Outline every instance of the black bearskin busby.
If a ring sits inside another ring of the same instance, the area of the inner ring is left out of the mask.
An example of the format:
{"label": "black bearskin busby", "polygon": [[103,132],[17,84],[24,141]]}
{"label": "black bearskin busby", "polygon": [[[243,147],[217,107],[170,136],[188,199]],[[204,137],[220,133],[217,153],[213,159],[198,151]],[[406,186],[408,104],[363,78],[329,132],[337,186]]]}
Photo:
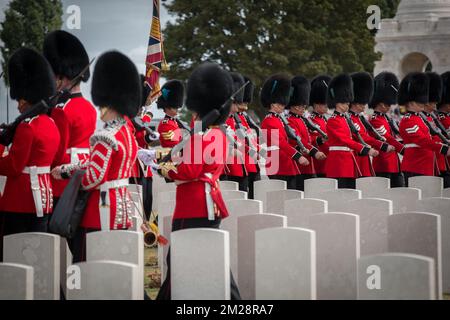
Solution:
{"label": "black bearskin busby", "polygon": [[265,81],[261,90],[260,97],[261,102],[262,106],[268,109],[270,108],[271,104],[278,103],[285,106],[288,104],[290,96],[291,87],[291,83],[290,79],[287,75],[281,74],[277,74],[271,76]]}
{"label": "black bearskin busby", "polygon": [[441,105],[450,104],[450,71],[449,71],[442,74],[441,77],[443,85],[442,96],[439,106]]}
{"label": "black bearskin busby", "polygon": [[11,57],[8,62],[8,75],[10,87],[10,95],[12,99],[17,100],[23,99],[29,103],[34,104],[42,100],[45,100],[56,93],[54,76],[50,65],[44,56],[32,49],[26,48],[20,48]]}
{"label": "black bearskin busby", "polygon": [[352,103],[365,105],[370,102],[373,95],[373,78],[369,73],[365,72],[358,72],[351,75],[353,84],[354,98]]}
{"label": "black bearskin busby", "polygon": [[[58,30],[50,33],[45,37],[43,48],[43,54],[49,62],[56,76],[60,76],[65,77],[71,80],[78,76],[81,72],[89,63],[89,57],[83,45],[79,39],[66,31]],[[90,78],[90,71],[87,69],[82,78],[82,81],[85,82]]]}
{"label": "black bearskin busby", "polygon": [[379,103],[383,103],[387,105],[395,105],[398,101],[399,81],[396,75],[390,72],[382,72],[374,78],[374,93],[371,101],[369,105],[370,108],[375,108]]}
{"label": "black bearskin busby", "polygon": [[312,106],[315,104],[326,104],[327,100],[327,91],[329,82],[331,81],[331,77],[327,75],[320,75],[316,77],[311,81],[310,104]]}
{"label": "black bearskin busby", "polygon": [[443,85],[441,76],[438,74],[434,72],[427,72],[426,75],[428,76],[429,80],[429,98],[428,102],[438,103],[441,101],[442,97],[442,89]]}
{"label": "black bearskin busby", "polygon": [[428,103],[429,99],[429,77],[425,73],[419,72],[414,72],[409,74],[401,81],[400,85],[398,101],[399,105],[405,105],[409,102],[414,102],[423,104]]}
{"label": "black bearskin busby", "polygon": [[157,106],[159,109],[170,108],[180,108],[183,106],[184,98],[184,85],[182,81],[178,80],[170,80],[163,85],[161,89],[161,94],[157,101]]}
{"label": "black bearskin busby", "polygon": [[220,111],[221,117],[213,123],[216,125],[224,123],[230,113],[231,103],[230,99],[233,92],[233,80],[229,72],[221,68],[218,64],[214,63],[206,62],[194,69],[189,78],[187,84],[186,105],[188,109],[197,113],[201,118],[208,114],[211,110],[216,109]]}
{"label": "black bearskin busby", "polygon": [[[233,92],[235,92],[241,88],[245,83],[245,80],[243,76],[239,73],[235,72],[231,72],[230,74],[233,80]],[[246,88],[242,89],[236,94],[234,98],[233,103],[239,104],[243,103],[244,93],[245,93],[245,89]]]}
{"label": "black bearskin busby", "polygon": [[251,103],[253,99],[254,89],[254,85],[250,78],[244,76],[245,83],[249,82],[248,83],[245,88],[244,92],[243,103],[251,104],[249,103]]}
{"label": "black bearskin busby", "polygon": [[100,107],[109,107],[115,110],[119,113],[127,116],[131,118],[136,116],[140,109],[142,97],[142,86],[141,79],[135,65],[128,57],[117,51],[110,51],[103,54],[99,57],[94,70],[91,89],[91,93],[94,104]]}
{"label": "black bearskin busby", "polygon": [[289,103],[288,103],[287,107],[296,106],[309,106],[310,93],[311,87],[308,79],[302,76],[297,76],[291,79],[292,93]]}
{"label": "black bearskin busby", "polygon": [[330,108],[335,108],[336,103],[350,103],[353,101],[354,97],[352,78],[347,74],[339,74],[331,80],[328,86],[327,95],[327,103]]}

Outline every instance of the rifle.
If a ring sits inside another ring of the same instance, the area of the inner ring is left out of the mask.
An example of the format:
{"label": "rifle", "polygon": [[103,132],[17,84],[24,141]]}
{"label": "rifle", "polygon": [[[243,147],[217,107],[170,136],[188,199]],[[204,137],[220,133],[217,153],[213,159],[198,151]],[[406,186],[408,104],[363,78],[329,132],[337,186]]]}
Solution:
{"label": "rifle", "polygon": [[301,120],[302,119],[309,130],[318,132],[324,140],[327,140],[328,138],[327,134],[316,124],[312,122],[310,118],[307,118],[303,116],[301,116]]}
{"label": "rifle", "polygon": [[370,148],[370,146],[364,141],[359,132],[352,121],[347,113],[344,113],[344,118],[345,118],[350,129],[352,133],[356,135],[361,144],[366,147]]}
{"label": "rifle", "polygon": [[56,105],[60,97],[67,94],[70,94],[70,91],[77,85],[91,65],[95,59],[95,56],[89,63],[71,82],[68,88],[64,88],[55,93],[55,94],[44,100],[44,99],[36,103],[30,107],[24,112],[15,119],[16,120],[9,124],[1,124],[0,127],[2,130],[0,133],[0,144],[7,146],[11,144],[14,138],[15,132],[19,124],[25,119],[34,117],[40,114],[45,113],[49,111],[51,107],[49,105],[53,106]]}
{"label": "rifle", "polygon": [[394,134],[398,136],[400,133],[398,125],[398,123],[391,118],[388,114],[384,114],[387,120],[390,127]]}
{"label": "rifle", "polygon": [[249,147],[249,153],[251,157],[254,157],[257,153],[256,149],[253,144],[250,138],[246,132],[246,128],[244,127],[238,114],[234,112],[233,117],[237,125],[236,133],[239,139],[242,139],[247,142],[247,143]]}
{"label": "rifle", "polygon": [[138,116],[132,118],[131,121],[136,129],[140,131],[141,130],[145,130],[149,136],[149,140],[151,141],[155,141],[158,140],[159,136],[149,125],[149,123],[143,122],[141,118]]}
{"label": "rifle", "polygon": [[450,145],[450,141],[445,137],[439,129],[432,126],[426,117],[422,112],[419,112],[419,115],[423,121],[427,126],[432,136],[433,135],[437,135],[445,145]]}
{"label": "rifle", "polygon": [[255,130],[258,137],[261,135],[261,129],[254,121],[251,117],[250,118],[246,112],[243,112],[243,114],[248,123],[250,127],[251,128]]}
{"label": "rifle", "polygon": [[180,128],[186,130],[186,131],[190,131],[192,129],[184,123],[184,122],[177,118],[175,118],[175,120]]}
{"label": "rifle", "polygon": [[436,115],[434,111],[430,113],[430,114],[434,122],[439,129],[446,138],[449,139],[449,135],[448,135],[446,130],[444,126],[437,116]]}
{"label": "rifle", "polygon": [[300,137],[296,134],[294,130],[289,124],[287,120],[284,115],[282,113],[278,115],[280,118],[284,126],[286,133],[288,137],[289,138],[296,141],[296,143],[300,150],[302,154],[308,154],[309,152],[309,150],[305,147],[301,141]]}
{"label": "rifle", "polygon": [[359,114],[358,116],[363,124],[367,131],[369,131],[374,135],[377,140],[384,142],[386,142],[386,138],[381,135],[362,114]]}

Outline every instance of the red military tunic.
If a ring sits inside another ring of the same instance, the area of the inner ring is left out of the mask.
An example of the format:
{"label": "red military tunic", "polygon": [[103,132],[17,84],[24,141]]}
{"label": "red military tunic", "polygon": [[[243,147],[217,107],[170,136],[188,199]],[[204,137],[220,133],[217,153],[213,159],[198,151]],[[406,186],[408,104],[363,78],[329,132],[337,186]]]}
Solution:
{"label": "red military tunic", "polygon": [[373,159],[373,166],[375,173],[400,173],[400,160],[398,154],[403,152],[404,148],[403,144],[396,139],[394,134],[390,126],[385,114],[375,111],[371,117],[370,122],[374,128],[379,134],[385,138],[387,143],[395,147],[395,152],[389,152],[380,151],[379,155]]}
{"label": "red military tunic", "polygon": [[[435,152],[437,164],[439,171],[439,173],[435,173],[438,175],[449,170],[447,162],[446,155],[440,154],[438,150]],[[440,130],[435,123],[431,115],[427,113],[425,113],[425,115],[427,119],[431,126],[435,128],[436,132]],[[442,142],[440,138],[436,135],[433,135],[432,138],[435,142],[439,143]]]}
{"label": "red military tunic", "polygon": [[[136,131],[135,135],[137,143],[140,148],[147,149],[150,141],[147,140],[147,134],[146,130],[138,130],[140,131]],[[152,114],[149,112],[145,112],[141,117],[143,123],[150,123],[152,119]],[[147,167],[145,170],[145,177],[151,177],[153,176],[151,168]],[[136,165],[139,165],[139,161],[137,158]]]}
{"label": "red military tunic", "polygon": [[351,131],[344,114],[335,111],[327,123],[327,129],[329,150],[329,154],[326,163],[326,176],[332,178],[356,178],[362,175],[361,174],[354,153],[359,154],[368,154],[369,148],[353,140]]}
{"label": "red military tunic", "polygon": [[294,176],[300,174],[296,159],[298,159],[301,155],[294,147],[290,145],[283,123],[277,114],[272,112],[269,112],[264,119],[261,124],[267,145],[268,151],[266,163],[266,175],[279,175]]}
{"label": "red military tunic", "polygon": [[[288,117],[288,121],[291,127],[295,130],[296,134],[300,137],[302,142],[306,149],[310,150],[309,154],[302,155],[309,160],[309,165],[305,166],[302,166],[301,170],[301,174],[307,174],[311,175],[315,174],[314,162],[312,160],[314,156],[318,151],[312,144],[310,135],[307,127],[301,117],[297,115],[290,113]],[[297,145],[295,141],[291,139],[290,144],[295,148]]]}
{"label": "red military tunic", "polygon": [[[438,115],[439,118],[441,122],[449,135],[450,133],[450,113],[439,112]],[[450,163],[450,157],[447,157],[447,163]]]}
{"label": "red military tunic", "polygon": [[164,119],[159,123],[157,130],[160,135],[160,143],[163,148],[171,148],[178,144],[182,139],[182,133],[180,128],[175,118],[166,115]]}
{"label": "red military tunic", "polygon": [[134,211],[133,202],[131,198],[127,187],[132,167],[135,163],[138,146],[128,123],[124,118],[120,118],[107,122],[102,130],[97,131],[90,139],[91,149],[89,160],[79,165],[72,165],[64,166],[62,172],[72,172],[77,169],[81,168],[87,170],[82,180],[82,185],[83,189],[91,191],[84,216],[81,223],[81,227],[96,229],[101,229],[100,210],[100,190],[105,191],[107,196],[106,203],[109,204],[109,213],[110,229],[125,229],[131,226],[131,217]]}
{"label": "red military tunic", "polygon": [[[95,131],[97,118],[97,112],[90,102],[85,99],[80,93],[72,94],[67,101],[56,106],[52,111],[51,116],[58,128],[61,138],[57,154],[52,165],[54,167],[72,163],[74,164],[81,160],[89,158],[89,139]],[[53,192],[55,197],[60,197],[68,182],[67,180],[56,180],[52,178]]]}
{"label": "red military tunic", "polygon": [[[231,114],[226,121],[228,136],[227,138],[232,139],[237,143],[239,150],[240,154],[235,154],[234,152],[230,152],[229,156],[227,158],[227,162],[226,167],[224,173],[229,176],[242,177],[247,175],[245,164],[245,159],[246,149],[245,141],[237,138],[236,131],[236,124],[235,120]],[[231,150],[235,151],[232,146],[233,141],[228,141]]]}
{"label": "red military tunic", "polygon": [[[322,136],[316,131],[314,131],[310,133],[311,135],[311,139],[315,147],[326,155],[328,156],[329,150],[328,145],[326,141],[324,142]],[[310,118],[316,125],[318,125],[323,132],[326,133],[327,121],[324,115],[321,115],[313,111]],[[326,160],[321,160],[313,159],[314,167],[317,174],[325,174],[326,172],[325,170]]]}
{"label": "red military tunic", "polygon": [[[176,204],[173,219],[196,218],[204,218],[208,217],[208,212],[207,199],[212,200],[214,213],[216,217],[225,218],[229,216],[222,198],[218,183],[219,177],[223,171],[227,156],[227,140],[224,133],[216,126],[205,131],[205,134],[196,134],[190,137],[190,141],[183,150],[183,155],[180,162],[174,170],[169,171],[168,175],[170,179],[174,180],[177,186],[176,191]],[[207,196],[206,188],[210,188],[211,192]],[[210,194],[212,198],[208,198]]]}
{"label": "red military tunic", "polygon": [[431,176],[436,174],[438,171],[435,152],[446,154],[448,147],[439,142],[433,140],[427,126],[419,115],[418,113],[408,112],[402,119],[399,126],[401,136],[405,146],[405,150],[401,166],[402,172],[407,172]]}
{"label": "red military tunic", "polygon": [[[258,141],[258,137],[250,127],[245,116],[243,112],[239,112],[238,115],[240,119],[242,124],[246,129],[247,136],[249,137],[251,146],[257,150],[253,150],[255,151],[259,151]],[[259,171],[257,160],[251,156],[250,156],[249,152],[246,152],[244,156],[245,166],[246,171],[249,173],[255,173]],[[245,150],[249,149],[250,146],[246,143]]]}
{"label": "red military tunic", "polygon": [[[52,213],[53,197],[52,186],[50,178],[50,167],[54,160],[60,141],[60,135],[55,123],[47,114],[42,114],[35,117],[24,120],[17,127],[11,147],[7,156],[0,158],[0,175],[6,176],[7,179],[4,190],[3,195],[0,200],[0,211],[6,212],[29,213],[35,213],[40,210],[45,214]],[[36,187],[40,189],[33,196],[32,187],[32,179],[36,178]],[[34,166],[36,169],[36,175],[32,174]],[[37,208],[35,204],[35,199],[39,207]]]}
{"label": "red military tunic", "polygon": [[[370,135],[363,124],[358,114],[354,113],[355,112],[349,111],[351,119],[363,140],[369,145],[373,148],[377,150],[386,150],[388,145],[382,141],[378,140]],[[375,174],[371,161],[370,157],[367,155],[356,155],[356,159],[358,164],[358,166],[361,172],[361,176],[365,177],[374,176]],[[358,141],[357,136],[353,134],[353,140]]]}

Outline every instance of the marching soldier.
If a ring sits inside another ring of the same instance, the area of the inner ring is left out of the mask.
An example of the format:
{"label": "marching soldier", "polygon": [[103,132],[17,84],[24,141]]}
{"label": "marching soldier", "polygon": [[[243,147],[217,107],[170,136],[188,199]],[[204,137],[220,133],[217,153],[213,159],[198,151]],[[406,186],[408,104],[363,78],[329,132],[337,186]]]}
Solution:
{"label": "marching soldier", "polygon": [[[326,130],[327,120],[326,115],[328,111],[328,107],[326,103],[327,95],[327,90],[331,77],[325,75],[321,75],[314,78],[311,82],[310,104],[313,109],[310,120],[320,128],[322,132],[326,134]],[[326,155],[328,155],[327,137],[321,134],[317,131],[311,132],[311,138],[315,147]],[[326,175],[325,167],[326,161],[322,160],[313,159],[314,166],[317,177],[325,177]]]}
{"label": "marching soldier", "polygon": [[[0,232],[0,243],[5,235],[27,232],[46,232],[49,216],[53,208],[52,185],[50,179],[50,167],[55,157],[60,141],[59,131],[54,122],[45,112],[37,112],[29,117],[24,119],[17,127],[7,155],[0,158],[0,175],[6,176],[6,182],[3,193],[0,199],[0,217],[3,228]],[[18,102],[18,109],[21,114],[31,111],[32,106],[43,100],[48,102],[48,98],[55,93],[55,86],[54,77],[49,64],[42,55],[31,49],[21,48],[13,54],[8,63],[8,73],[10,85],[10,97]]]}
{"label": "marching soldier", "polygon": [[78,164],[67,164],[53,169],[52,174],[56,179],[69,178],[77,169],[86,169],[81,184],[82,188],[90,192],[84,215],[74,239],[74,262],[85,261],[85,239],[88,232],[103,230],[127,230],[131,225],[131,217],[133,213],[133,204],[128,187],[132,167],[135,163],[138,146],[126,118],[134,118],[138,112],[141,105],[141,89],[142,85],[136,67],[130,59],[117,51],[110,51],[102,55],[97,61],[94,72],[91,92],[94,104],[99,106],[101,119],[104,123],[103,128],[95,132],[90,139],[91,151],[89,159]]}
{"label": "marching soldier", "polygon": [[[308,150],[308,154],[304,157],[309,161],[309,165],[301,167],[301,174],[297,175],[296,180],[296,189],[304,192],[304,181],[308,179],[316,177],[315,173],[314,164],[312,159],[323,160],[327,157],[315,147],[312,144],[310,134],[305,123],[306,119],[302,118],[309,103],[310,89],[310,83],[304,76],[296,76],[290,81],[293,89],[293,93],[287,106],[290,111],[288,118],[289,123],[299,137],[300,137],[303,144]],[[291,139],[290,142],[294,149],[296,146],[296,142]]]}
{"label": "marching soldier", "polygon": [[[238,136],[238,130],[245,130],[240,121],[240,118],[237,118],[239,122],[237,124],[236,117],[239,109],[239,105],[243,102],[244,90],[241,90],[234,98],[231,108],[229,117],[226,121],[227,129],[227,137],[229,140],[230,153],[225,170],[226,180],[231,181],[236,181],[239,185],[239,190],[247,192],[248,190],[248,177],[244,158],[246,153],[248,153],[248,144],[244,136],[247,132],[240,131],[242,136]],[[230,73],[233,80],[233,91],[236,91],[243,86],[245,82],[243,76],[235,72]]]}
{"label": "marching soldier", "polygon": [[334,113],[328,121],[327,128],[329,151],[326,163],[326,176],[330,178],[337,178],[339,188],[355,188],[355,179],[361,175],[355,155],[367,155],[374,156],[378,154],[376,150],[365,144],[353,140],[351,128],[352,123],[346,114],[349,108],[349,104],[353,101],[354,97],[352,80],[350,76],[346,74],[340,74],[330,81],[327,92],[327,103],[329,107],[335,109]]}
{"label": "marching soldier", "polygon": [[395,74],[388,72],[383,72],[374,77],[374,94],[369,106],[375,111],[370,119],[370,123],[381,136],[385,138],[387,143],[395,147],[395,152],[387,152],[381,151],[379,155],[373,159],[373,166],[376,176],[390,178],[390,187],[404,187],[404,181],[403,175],[400,170],[400,160],[398,154],[402,154],[404,150],[403,144],[397,140],[398,129],[393,121],[388,114],[392,106],[397,104],[398,98],[399,82]]}
{"label": "marching soldier", "polygon": [[[438,111],[438,117],[440,121],[443,125],[448,135],[450,135],[450,72],[443,73],[441,76],[443,82],[443,86],[442,97],[440,102],[437,107]],[[450,176],[448,173],[444,178],[444,188],[450,188]],[[447,157],[447,162],[449,162],[450,158]]]}
{"label": "marching soldier", "polygon": [[[206,128],[204,132],[192,135],[185,145],[182,158],[177,163],[169,162],[160,164],[160,171],[162,175],[175,181],[177,186],[176,195],[176,204],[172,222],[172,232],[183,229],[192,228],[219,228],[221,221],[229,215],[221,194],[218,181],[223,171],[227,155],[227,139],[220,127],[227,120],[231,106],[231,96],[233,92],[233,81],[229,73],[213,63],[204,63],[195,69],[190,76],[187,85],[187,96],[186,105],[189,110],[196,112],[199,120],[206,118],[211,111],[218,110],[220,115],[213,123],[205,123]],[[170,264],[170,252],[167,258],[168,269],[166,278],[161,287],[157,299],[171,299]],[[231,299],[240,299],[239,291],[231,274]]]}
{"label": "marching soldier", "polygon": [[265,130],[264,134],[266,135],[265,139],[267,142],[267,150],[266,173],[270,179],[279,179],[287,182],[287,189],[296,189],[296,177],[300,172],[298,165],[305,166],[310,162],[294,147],[290,144],[285,125],[282,119],[284,110],[289,101],[291,84],[290,80],[287,76],[279,74],[269,77],[265,82],[262,88],[260,96],[262,106],[270,110],[262,122],[261,128]]}
{"label": "marching soldier", "polygon": [[[388,144],[373,137],[369,134],[368,130],[364,124],[365,119],[363,113],[367,104],[370,102],[373,94],[373,79],[368,73],[363,72],[351,74],[353,85],[354,95],[354,99],[350,104],[350,117],[359,134],[366,143],[378,151],[391,152],[395,149]],[[375,175],[369,155],[356,155],[356,158],[362,177],[369,177]],[[358,141],[357,137],[353,135],[354,140]]]}
{"label": "marching soldier", "polygon": [[[51,116],[58,128],[60,133],[61,139],[57,154],[52,165],[54,167],[66,164],[76,164],[80,160],[89,158],[89,139],[95,131],[97,119],[97,114],[95,109],[90,102],[83,97],[81,92],[80,85],[81,81],[86,82],[91,75],[88,68],[81,79],[73,88],[70,93],[62,98],[54,109],[52,109]],[[82,43],[73,35],[65,31],[58,30],[47,35],[44,41],[43,49],[43,53],[49,62],[56,77],[56,84],[57,90],[69,88],[73,79],[77,77],[89,64],[89,57]],[[52,179],[54,202],[55,200],[55,207],[57,202],[68,182],[65,180],[58,180]]]}
{"label": "marching soldier", "polygon": [[182,125],[180,121],[177,117],[179,108],[183,107],[184,97],[184,84],[179,80],[171,80],[166,82],[161,89],[161,96],[158,98],[157,103],[158,108],[164,110],[165,116],[158,126],[157,130],[160,135],[160,143],[163,148],[171,148],[180,142],[182,138]]}
{"label": "marching soldier", "polygon": [[435,175],[438,171],[435,153],[436,152],[449,156],[450,152],[448,146],[434,140],[430,134],[430,130],[426,123],[427,120],[422,113],[429,98],[429,79],[425,73],[414,72],[409,74],[401,81],[399,93],[399,104],[405,106],[407,112],[400,122],[399,131],[404,143],[405,149],[401,165],[401,168],[405,176],[405,182],[407,187],[409,177],[421,175],[426,175],[430,176]]}
{"label": "marching soldier", "polygon": [[[259,133],[260,129],[247,114],[248,106],[253,100],[254,86],[252,82],[249,78],[244,76],[245,83],[249,82],[248,83],[245,88],[242,102],[238,106],[238,115],[240,119],[242,124],[246,129],[247,134],[249,138],[249,146],[254,147],[258,153],[260,149],[258,142]],[[247,172],[248,178],[248,198],[253,200],[254,196],[254,182],[261,179],[260,174],[260,168],[258,164],[258,160],[259,154],[253,157],[248,153],[244,154],[245,167]]]}

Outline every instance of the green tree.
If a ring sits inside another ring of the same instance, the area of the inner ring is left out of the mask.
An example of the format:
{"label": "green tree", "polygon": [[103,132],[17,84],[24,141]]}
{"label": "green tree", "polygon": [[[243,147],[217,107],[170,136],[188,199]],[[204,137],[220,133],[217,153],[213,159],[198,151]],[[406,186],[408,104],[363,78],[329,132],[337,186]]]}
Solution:
{"label": "green tree", "polygon": [[3,43],[0,48],[2,56],[2,67],[5,72],[5,84],[8,84],[7,73],[7,63],[11,55],[18,49],[22,47],[27,47],[32,48],[38,51],[42,51],[42,47],[45,35],[49,32],[58,29],[62,26],[62,14],[63,16],[62,4],[60,0],[12,0],[8,8],[5,12],[5,18],[1,25],[0,38]]}
{"label": "green tree", "polygon": [[380,55],[374,51],[374,32],[367,29],[366,22],[369,16],[366,12],[369,5],[376,4],[380,6],[383,18],[392,17],[395,13],[399,0],[197,0],[193,2],[188,0],[174,0],[165,5],[169,13],[175,17],[175,21],[167,24],[164,32],[166,57],[172,68],[166,77],[185,79],[197,64],[204,61],[216,61],[229,70],[236,70],[250,77],[259,87],[268,75],[279,72],[283,72],[293,75],[301,74],[310,77],[323,73],[334,74],[341,72],[367,71],[372,72],[375,61],[380,60]]}

